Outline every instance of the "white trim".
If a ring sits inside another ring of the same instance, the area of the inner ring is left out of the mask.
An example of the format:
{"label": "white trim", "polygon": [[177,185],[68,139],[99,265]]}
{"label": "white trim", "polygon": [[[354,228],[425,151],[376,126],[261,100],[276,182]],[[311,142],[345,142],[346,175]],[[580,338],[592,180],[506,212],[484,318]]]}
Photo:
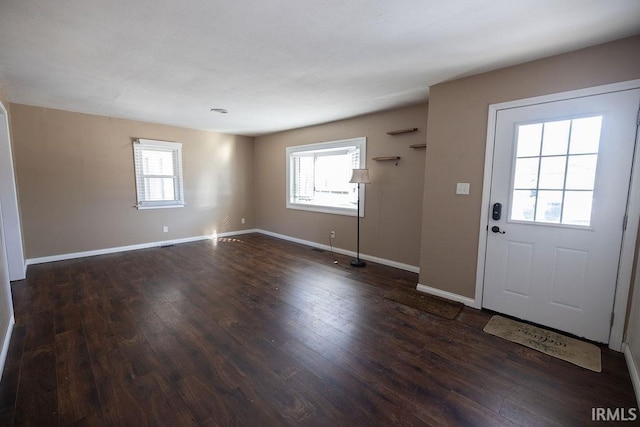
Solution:
{"label": "white trim", "polygon": [[[629,81],[523,99],[489,105],[482,198],[478,251],[475,300],[478,308],[482,307],[482,299],[486,253],[487,233],[491,179],[493,167],[493,155],[497,112],[501,110],[537,104],[549,103],[568,99],[591,96],[640,88],[640,79]],[[609,348],[616,351],[622,351],[622,342],[633,261],[640,214],[640,179],[638,171],[640,166],[640,156],[638,144],[636,148],[632,180],[630,186],[627,214],[629,218],[627,229],[623,232],[623,244],[620,256],[620,264],[613,312],[614,320],[611,330],[609,342]]]}
{"label": "white trim", "polygon": [[211,236],[208,237],[212,237],[223,238],[226,237],[240,235],[256,233],[258,233],[258,230],[254,228],[255,229],[249,229],[239,230],[227,232],[219,233],[215,233]]}
{"label": "white trim", "polygon": [[[357,217],[357,210],[354,210],[346,208],[331,207],[318,205],[308,204],[294,203],[288,202],[287,209],[299,210],[313,212],[329,214]],[[360,199],[361,207],[360,217],[364,217],[364,212],[362,212],[364,201]],[[364,192],[364,183],[360,190]]]}
{"label": "white trim", "polygon": [[549,103],[569,99],[585,97],[629,90],[640,88],[640,79],[592,87],[557,93],[527,98],[493,104],[489,104],[489,109],[494,108],[500,110],[514,108],[531,105]]}
{"label": "white trim", "polygon": [[638,371],[638,366],[635,362],[633,355],[629,347],[626,343],[623,343],[623,349],[627,365],[636,397],[637,407],[640,407],[640,375]]}
{"label": "white trim", "polygon": [[3,221],[4,239],[6,250],[7,267],[9,274],[9,280],[13,281],[18,280],[23,280],[26,276],[26,270],[23,268],[25,260],[23,244],[20,212],[18,204],[17,192],[8,112],[5,106],[0,101],[0,119],[2,122],[0,129],[3,133],[0,136],[0,197],[3,207]]}
{"label": "white trim", "polygon": [[622,242],[613,311],[613,321],[610,331],[609,348],[618,351],[623,351],[624,330],[627,313],[627,304],[630,290],[638,231],[640,211],[640,136],[636,130],[636,137],[633,162],[627,204],[627,226],[623,233]]}
{"label": "white trim", "polygon": [[181,208],[185,207],[185,203],[181,203],[177,204],[169,204],[147,205],[137,205],[133,207],[135,207],[140,210],[155,209],[177,208]]}
{"label": "white trim", "polygon": [[[415,273],[419,273],[419,267],[387,259],[377,257],[360,253],[360,258],[369,261]],[[296,238],[281,234],[268,231],[267,230],[257,229],[256,232],[273,237],[325,250],[329,252],[332,248],[328,245],[321,244],[311,241]],[[333,248],[333,252],[349,256],[356,257],[356,252],[334,247]]]}
{"label": "white trim", "polygon": [[6,332],[5,337],[0,354],[0,380],[1,380],[4,370],[6,359],[8,354],[9,346],[13,330],[15,323],[15,318],[13,314],[12,314],[9,321]]}
{"label": "white trim", "polygon": [[145,249],[164,246],[176,244],[185,243],[211,239],[214,237],[224,237],[236,235],[245,234],[256,232],[255,228],[248,230],[243,230],[220,233],[215,233],[212,235],[206,235],[184,238],[160,241],[131,245],[79,252],[27,259],[27,266],[31,265],[66,260],[94,256]]}
{"label": "white trim", "polygon": [[[177,239],[151,242],[147,243],[94,250],[27,259],[25,268],[30,265],[74,259],[137,250],[198,241],[231,236],[254,233],[258,233],[281,239],[329,251],[330,246],[288,236],[259,229],[247,229],[235,231]],[[360,258],[369,261],[416,273],[419,273],[419,267],[369,255],[360,254]],[[355,252],[334,247],[332,252],[355,257]]]}
{"label": "white trim", "polygon": [[484,274],[486,259],[486,248],[487,244],[491,189],[491,180],[493,169],[494,146],[497,114],[498,109],[496,104],[489,105],[485,158],[482,197],[478,251],[476,279],[475,304],[474,308],[481,309],[484,283]]}
{"label": "white trim", "polygon": [[418,283],[415,290],[422,292],[443,298],[453,301],[459,302],[471,307],[476,307],[476,300],[463,296],[449,292],[438,289]]}
{"label": "white trim", "polygon": [[173,152],[182,147],[182,143],[177,142],[173,141],[167,141],[147,139],[140,138],[135,140],[135,144],[136,143],[142,146],[147,146],[153,148],[163,149],[168,152]]}

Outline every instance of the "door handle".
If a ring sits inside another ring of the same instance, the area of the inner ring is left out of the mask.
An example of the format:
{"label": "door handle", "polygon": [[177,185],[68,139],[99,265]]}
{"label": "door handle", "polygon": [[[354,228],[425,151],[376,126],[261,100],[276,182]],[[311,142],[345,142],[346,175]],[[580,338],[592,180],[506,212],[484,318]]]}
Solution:
{"label": "door handle", "polygon": [[502,234],[506,234],[506,232],[500,230],[499,226],[493,226],[491,229],[492,232]]}

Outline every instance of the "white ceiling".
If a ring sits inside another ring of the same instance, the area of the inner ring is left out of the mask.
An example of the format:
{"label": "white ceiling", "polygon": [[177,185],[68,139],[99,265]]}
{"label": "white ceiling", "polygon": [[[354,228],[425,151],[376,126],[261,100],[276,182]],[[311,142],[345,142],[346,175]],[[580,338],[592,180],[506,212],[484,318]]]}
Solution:
{"label": "white ceiling", "polygon": [[[0,82],[11,102],[244,135],[256,135],[305,126],[426,101],[429,86],[458,77],[475,74],[640,33],[640,0],[231,0],[1,0],[0,5]],[[211,108],[228,108],[229,114],[210,113]]]}

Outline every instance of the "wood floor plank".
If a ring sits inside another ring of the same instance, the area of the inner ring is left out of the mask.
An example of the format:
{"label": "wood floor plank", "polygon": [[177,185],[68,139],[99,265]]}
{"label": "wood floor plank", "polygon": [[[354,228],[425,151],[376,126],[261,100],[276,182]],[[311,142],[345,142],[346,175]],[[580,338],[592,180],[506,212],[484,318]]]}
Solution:
{"label": "wood floor plank", "polygon": [[99,415],[101,411],[95,385],[95,380],[91,367],[91,362],[87,348],[83,330],[73,330],[56,334],[56,372],[58,380],[57,386],[58,394],[58,405],[59,417],[61,424],[66,425],[70,424]]}
{"label": "wood floor plank", "polygon": [[360,270],[349,265],[350,258],[257,234],[248,235],[30,266],[26,281],[12,283],[16,322],[0,389],[0,425],[211,426],[246,425],[410,425],[583,425],[590,422],[591,407],[636,407],[635,398],[623,355],[603,348],[603,373],[594,373],[481,332],[492,313],[466,308],[452,321],[386,300],[384,294],[396,288],[414,288],[417,274],[372,263]]}

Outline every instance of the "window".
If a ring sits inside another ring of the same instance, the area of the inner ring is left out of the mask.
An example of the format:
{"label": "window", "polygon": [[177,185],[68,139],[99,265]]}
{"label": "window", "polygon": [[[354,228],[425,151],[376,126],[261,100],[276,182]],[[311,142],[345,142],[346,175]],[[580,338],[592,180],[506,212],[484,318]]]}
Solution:
{"label": "window", "polygon": [[[348,215],[356,215],[358,198],[357,185],[349,183],[352,173],[352,169],[366,168],[366,137],[299,146],[287,147],[286,151],[287,165],[287,208]],[[360,190],[360,214],[364,217],[364,184]]]}
{"label": "window", "polygon": [[522,125],[517,126],[517,144],[513,183],[511,220],[590,227],[602,120],[602,116],[593,116],[574,119]]}
{"label": "window", "polygon": [[139,139],[133,145],[137,195],[137,209],[143,209],[177,207],[184,206],[181,150],[182,144],[178,143]]}

